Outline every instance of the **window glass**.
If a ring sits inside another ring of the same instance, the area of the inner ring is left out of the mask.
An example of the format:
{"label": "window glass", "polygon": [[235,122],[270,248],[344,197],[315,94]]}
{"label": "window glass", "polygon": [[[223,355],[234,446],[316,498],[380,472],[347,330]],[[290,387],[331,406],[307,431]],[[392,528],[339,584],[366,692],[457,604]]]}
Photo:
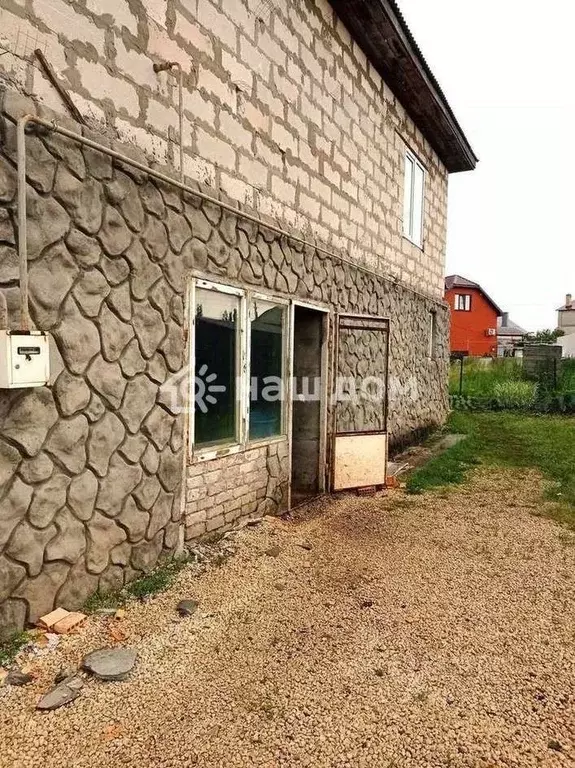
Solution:
{"label": "window glass", "polygon": [[422,239],[423,206],[424,174],[422,167],[416,163],[414,173],[413,206],[412,223],[412,239],[417,245],[421,245]]}
{"label": "window glass", "polygon": [[404,206],[403,220],[404,224],[404,234],[416,244],[421,247],[423,238],[422,234],[423,224],[425,171],[422,166],[410,152],[405,154]]}
{"label": "window glass", "polygon": [[467,294],[455,294],[455,303],[454,308],[457,310],[466,311],[470,311],[471,307],[471,295]]}
{"label": "window glass", "polygon": [[259,299],[252,299],[250,306],[250,393],[249,440],[256,440],[283,434],[283,368],[285,321],[286,313],[283,306]]}
{"label": "window glass", "polygon": [[404,233],[411,238],[412,224],[412,204],[413,182],[413,160],[406,154],[405,161],[404,199]]}
{"label": "window glass", "polygon": [[237,420],[236,376],[238,357],[238,335],[240,308],[240,297],[198,287],[195,294],[195,368],[194,441],[196,445],[206,445],[220,443],[234,443],[238,441]]}

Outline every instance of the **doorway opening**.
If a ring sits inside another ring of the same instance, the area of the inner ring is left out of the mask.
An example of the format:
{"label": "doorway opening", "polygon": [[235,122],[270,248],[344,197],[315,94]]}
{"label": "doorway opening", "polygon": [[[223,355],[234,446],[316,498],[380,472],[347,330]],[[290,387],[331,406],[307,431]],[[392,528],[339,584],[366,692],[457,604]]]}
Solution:
{"label": "doorway opening", "polygon": [[328,316],[325,312],[308,306],[293,305],[293,387],[291,445],[291,508],[325,491],[325,391],[326,375],[325,344]]}

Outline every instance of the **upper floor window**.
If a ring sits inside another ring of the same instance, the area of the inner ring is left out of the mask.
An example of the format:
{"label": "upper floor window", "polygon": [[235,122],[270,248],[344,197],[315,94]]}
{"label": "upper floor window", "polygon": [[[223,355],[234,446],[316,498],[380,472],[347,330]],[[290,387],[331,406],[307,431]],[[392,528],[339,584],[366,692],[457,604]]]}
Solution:
{"label": "upper floor window", "polygon": [[422,246],[423,215],[425,172],[423,167],[414,155],[408,151],[405,156],[404,210],[403,222],[404,226],[404,235],[410,239],[413,243],[420,247]]}
{"label": "upper floor window", "polygon": [[464,311],[471,311],[471,294],[455,294],[454,309]]}

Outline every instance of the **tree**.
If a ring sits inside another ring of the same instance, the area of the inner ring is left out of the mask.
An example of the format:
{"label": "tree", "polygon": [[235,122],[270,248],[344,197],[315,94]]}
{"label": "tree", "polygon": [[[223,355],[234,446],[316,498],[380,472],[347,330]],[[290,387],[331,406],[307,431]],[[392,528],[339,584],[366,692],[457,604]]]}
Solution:
{"label": "tree", "polygon": [[564,331],[560,329],[551,330],[549,329],[545,329],[534,333],[528,333],[525,337],[525,344],[548,344],[550,345],[555,344],[558,338],[564,335]]}

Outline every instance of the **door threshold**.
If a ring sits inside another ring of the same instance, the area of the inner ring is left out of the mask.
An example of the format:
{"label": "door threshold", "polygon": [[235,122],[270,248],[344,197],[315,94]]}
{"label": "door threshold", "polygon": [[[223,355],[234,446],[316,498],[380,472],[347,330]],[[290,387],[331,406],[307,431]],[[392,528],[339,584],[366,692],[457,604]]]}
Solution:
{"label": "door threshold", "polygon": [[296,502],[297,503],[292,504],[286,514],[288,514],[295,510],[300,508],[305,505],[311,503],[330,494],[324,491]]}

